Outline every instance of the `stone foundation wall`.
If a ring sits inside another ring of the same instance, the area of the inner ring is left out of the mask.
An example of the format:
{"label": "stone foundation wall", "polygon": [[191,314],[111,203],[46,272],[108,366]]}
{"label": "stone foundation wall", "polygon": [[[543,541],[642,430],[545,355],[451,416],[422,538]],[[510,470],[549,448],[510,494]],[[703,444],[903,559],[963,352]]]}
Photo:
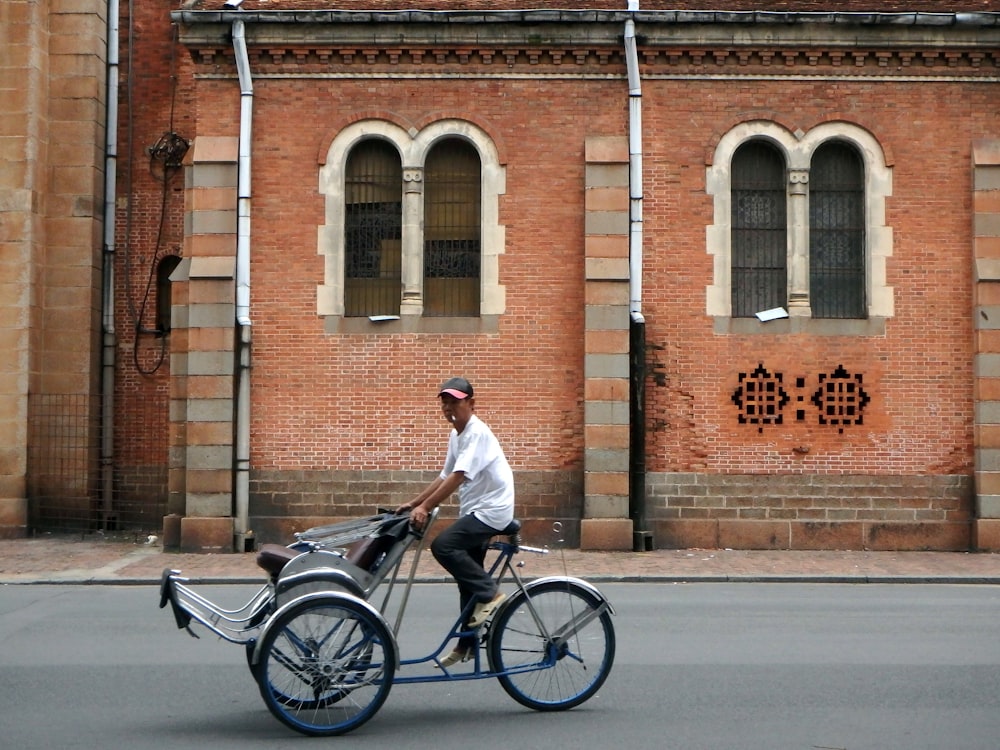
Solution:
{"label": "stone foundation wall", "polygon": [[959,475],[939,476],[785,475],[711,475],[692,473],[656,473],[647,475],[647,515],[657,548],[963,550],[971,548],[973,493],[972,477]]}
{"label": "stone foundation wall", "polygon": [[[375,513],[379,507],[394,508],[418,494],[438,473],[433,471],[400,471],[360,470],[356,471],[253,471],[250,485],[250,526],[257,544],[268,542],[280,543],[289,540],[293,533],[314,526]],[[541,546],[555,543],[558,535],[571,548],[579,545],[579,527],[583,498],[583,480],[581,472],[515,472],[516,516],[522,520],[526,543]],[[458,499],[443,506],[440,517],[442,521],[456,516]],[[553,532],[553,522],[562,522],[562,536]]]}

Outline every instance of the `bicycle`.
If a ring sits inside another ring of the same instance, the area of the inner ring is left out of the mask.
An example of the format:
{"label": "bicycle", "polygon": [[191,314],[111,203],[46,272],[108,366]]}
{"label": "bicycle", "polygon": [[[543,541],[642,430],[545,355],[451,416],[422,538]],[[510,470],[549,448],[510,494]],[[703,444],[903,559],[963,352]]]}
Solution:
{"label": "bicycle", "polygon": [[[435,508],[423,532],[414,529],[407,518],[385,510],[369,518],[310,529],[289,546],[263,545],[257,563],[270,574],[268,582],[239,610],[225,611],[194,591],[176,569],[163,571],[160,606],[171,605],[177,626],[198,637],[191,629],[192,620],[230,642],[245,645],[248,664],[268,709],[280,722],[305,735],[341,735],[362,726],[382,707],[393,685],[494,678],[516,702],[538,711],[570,710],[591,698],[607,680],[615,656],[614,608],[598,589],[582,579],[561,575],[525,581],[513,560],[518,553],[549,554],[548,549],[522,545],[517,519],[487,546],[495,555],[487,568],[498,584],[514,588],[488,621],[475,631],[466,627],[473,603],[457,617],[435,650],[419,658],[401,659],[397,641],[427,532],[438,515]],[[453,640],[475,635],[475,646],[467,663],[445,667],[441,660]],[[415,552],[392,627],[386,618],[405,554],[412,546]],[[432,674],[405,674],[416,665],[436,666]],[[379,607],[368,600],[383,584],[387,584]]]}

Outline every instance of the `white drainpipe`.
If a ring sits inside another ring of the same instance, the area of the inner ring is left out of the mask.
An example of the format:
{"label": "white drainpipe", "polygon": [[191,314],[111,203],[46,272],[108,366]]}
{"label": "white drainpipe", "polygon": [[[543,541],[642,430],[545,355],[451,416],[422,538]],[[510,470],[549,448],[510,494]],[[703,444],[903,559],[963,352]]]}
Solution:
{"label": "white drainpipe", "polygon": [[119,91],[119,0],[108,0],[107,41],[107,84],[105,138],[103,253],[102,264],[102,347],[101,370],[101,438],[100,451],[102,506],[102,526],[106,527],[113,514],[114,420],[115,362],[116,340],[114,306],[115,275],[114,270],[116,223],[115,219],[116,199],[117,142]]}
{"label": "white drainpipe", "polygon": [[244,32],[244,21],[234,20],[232,30],[233,42],[241,93],[241,105],[238,153],[238,196],[236,274],[236,324],[238,328],[235,420],[234,533],[234,546],[237,552],[245,551],[247,542],[253,538],[253,532],[249,528],[250,417],[250,360],[252,333],[250,314],[250,256],[251,134],[253,103],[253,87]]}
{"label": "white drainpipe", "polygon": [[[626,22],[624,39],[629,91],[629,187],[630,195],[629,214],[630,312],[634,321],[642,322],[641,302],[642,296],[643,249],[642,205],[643,199],[641,82],[639,72],[635,36],[634,21],[630,19]],[[638,11],[638,0],[629,0],[628,11]]]}
{"label": "white drainpipe", "polygon": [[[642,207],[643,199],[641,86],[636,45],[634,20],[630,18],[626,23],[624,37],[629,93],[629,214],[630,380],[629,515],[633,522],[633,550],[645,551],[653,549],[652,535],[647,529],[645,490],[646,477],[645,402],[645,321],[641,310],[643,269],[643,224]],[[638,0],[629,0],[628,11],[638,12]]]}

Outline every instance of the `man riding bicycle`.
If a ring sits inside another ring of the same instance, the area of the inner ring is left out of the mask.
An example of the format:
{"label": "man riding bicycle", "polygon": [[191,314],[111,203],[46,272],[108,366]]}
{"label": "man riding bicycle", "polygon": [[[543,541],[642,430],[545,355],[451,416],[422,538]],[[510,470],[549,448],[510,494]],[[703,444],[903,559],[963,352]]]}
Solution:
{"label": "man riding bicycle", "polygon": [[[513,474],[498,440],[488,426],[475,415],[474,389],[465,378],[453,377],[443,384],[438,394],[443,415],[453,426],[442,471],[417,497],[399,507],[396,512],[410,511],[411,522],[418,529],[424,528],[431,511],[457,491],[459,496],[459,518],[435,538],[431,545],[433,556],[455,579],[460,591],[460,607],[463,612],[470,602],[476,602],[467,625],[473,631],[485,623],[505,598],[484,568],[486,545],[514,519],[514,494]],[[475,636],[467,636],[460,639],[454,650],[439,661],[443,668],[468,660],[475,646]]]}

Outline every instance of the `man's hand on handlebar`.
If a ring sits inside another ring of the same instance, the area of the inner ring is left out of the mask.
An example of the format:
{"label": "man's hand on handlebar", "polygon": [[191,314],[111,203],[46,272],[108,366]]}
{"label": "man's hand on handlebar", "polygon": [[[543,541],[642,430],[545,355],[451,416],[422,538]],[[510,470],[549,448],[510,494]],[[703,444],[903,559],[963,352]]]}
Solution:
{"label": "man's hand on handlebar", "polygon": [[421,505],[413,506],[409,503],[401,505],[397,509],[397,514],[404,514],[409,513],[411,525],[419,531],[425,528],[429,518],[429,512]]}

